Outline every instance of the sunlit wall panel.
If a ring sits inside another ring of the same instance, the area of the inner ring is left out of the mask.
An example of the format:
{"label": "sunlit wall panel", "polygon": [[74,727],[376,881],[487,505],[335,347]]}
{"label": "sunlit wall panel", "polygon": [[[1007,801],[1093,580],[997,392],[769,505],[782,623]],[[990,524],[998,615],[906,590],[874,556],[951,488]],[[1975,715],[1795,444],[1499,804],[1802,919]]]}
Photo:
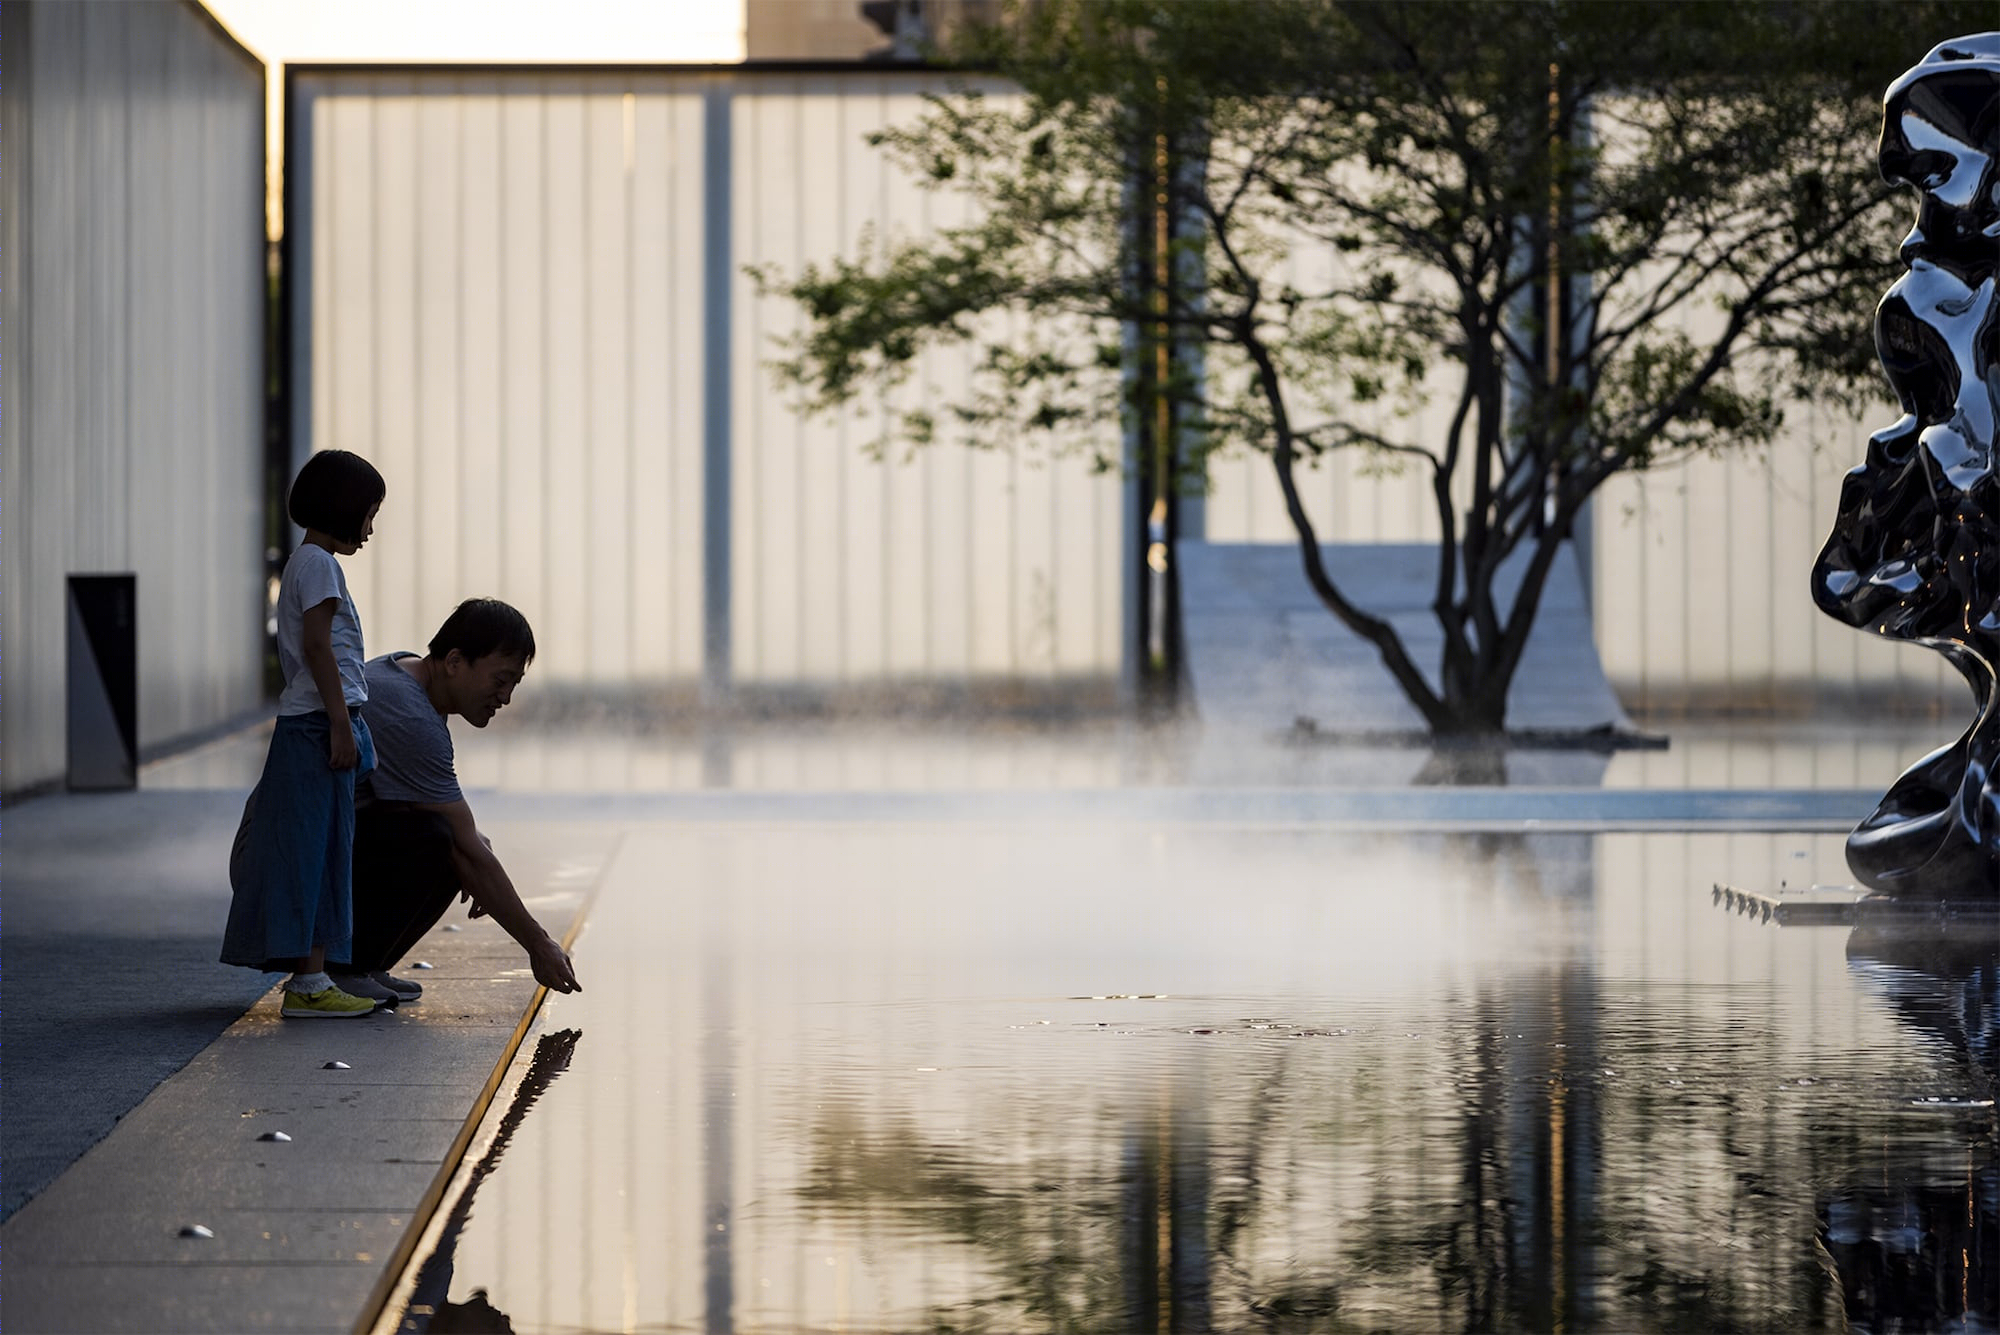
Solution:
{"label": "sunlit wall panel", "polygon": [[581,684],[690,676],[700,667],[701,92],[694,78],[383,75],[301,76],[293,86],[292,266],[311,286],[294,308],[294,452],[343,447],[372,459],[389,485],[375,540],[347,566],[371,652],[421,647],[459,598],[487,593],[517,604],[538,628],[538,672]]}
{"label": "sunlit wall panel", "polygon": [[[1114,673],[1119,661],[1119,493],[1116,479],[1092,475],[1083,459],[1050,457],[1029,441],[989,452],[937,447],[914,454],[892,441],[882,463],[866,453],[881,427],[881,404],[867,420],[802,420],[759,365],[800,322],[785,300],[758,301],[747,281],[738,287],[735,371],[735,662],[743,679],[770,681],[1025,679]],[[865,228],[912,237],[970,220],[962,199],[923,191],[864,142],[868,132],[913,120],[925,110],[921,95],[944,85],[932,75],[749,76],[734,95],[736,257],[743,263],[774,263],[785,273],[852,249]],[[942,408],[966,385],[970,355],[950,350],[927,358],[894,403]]]}
{"label": "sunlit wall panel", "polygon": [[1934,707],[1950,717],[1970,710],[1970,692],[1938,655],[1912,645],[1881,641],[1820,614],[1811,598],[1810,569],[1835,520],[1843,475],[1862,460],[1869,431],[1896,418],[1886,401],[1863,422],[1816,404],[1791,404],[1783,433],[1768,451],[1694,460],[1649,474],[1614,477],[1596,501],[1595,616],[1601,658],[1628,704],[1652,710],[1692,707],[1794,710],[1892,701],[1903,710]]}
{"label": "sunlit wall panel", "polygon": [[148,749],[255,709],[261,697],[264,306],[263,129],[264,68],[191,3],[7,3],[0,11],[7,65],[0,130],[0,540],[0,591],[6,694],[0,734],[8,792],[58,780],[65,770],[65,580],[70,573],[137,572],[138,742]]}
{"label": "sunlit wall panel", "polygon": [[[703,674],[704,596],[722,588],[729,677],[741,685],[818,687],[1111,678],[1120,656],[1118,481],[1028,452],[868,451],[878,422],[801,420],[766,365],[797,318],[785,300],[760,300],[745,268],[769,262],[783,271],[856,248],[865,226],[916,234],[963,218],[961,203],[920,193],[864,142],[868,130],[915,115],[939,77],[889,72],[479,74],[314,70],[294,78],[290,267],[311,280],[293,310],[293,449],[353,448],[382,466],[390,489],[374,543],[348,567],[372,651],[420,646],[459,596],[488,592],[518,604],[537,627],[543,680],[587,688],[692,684]],[[966,354],[929,357],[906,394],[944,397],[965,380]],[[703,498],[708,457],[726,463],[727,503],[711,513]],[[726,538],[726,579],[702,559],[709,526]],[[726,403],[704,400],[704,373],[724,358]],[[727,281],[711,285],[714,228],[726,230]]]}

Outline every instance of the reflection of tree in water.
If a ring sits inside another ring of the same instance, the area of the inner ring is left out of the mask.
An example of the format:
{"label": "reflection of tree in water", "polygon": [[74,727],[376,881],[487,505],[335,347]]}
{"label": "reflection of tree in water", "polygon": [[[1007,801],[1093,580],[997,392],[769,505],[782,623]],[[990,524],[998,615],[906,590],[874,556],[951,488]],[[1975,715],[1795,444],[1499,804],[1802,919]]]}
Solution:
{"label": "reflection of tree in water", "polygon": [[[1385,1289],[1408,1300],[1388,1317],[1415,1326],[1546,1329],[1583,1316],[1580,1267],[1558,1263],[1589,1230],[1596,1113],[1589,1090],[1564,1091],[1561,1070],[1522,1067],[1523,1052],[1547,1053],[1566,1040],[1576,1060],[1589,1062],[1593,981],[1587,969],[1566,965],[1518,983],[1520,994],[1477,999],[1451,1043],[1464,1160],[1457,1173],[1420,1161],[1429,1147],[1408,1125],[1437,1111],[1427,1093],[1367,1067],[1337,1072],[1341,1089],[1314,1088],[1299,1046],[1275,1045],[1254,1083],[1211,1092],[1186,1082],[1158,1095],[1143,1112],[1113,1112],[1118,1157],[1092,1173],[1064,1146],[1027,1165],[984,1161],[974,1151],[928,1138],[907,1116],[870,1127],[850,1105],[824,1114],[815,1127],[806,1201],[824,1211],[863,1217],[887,1210],[907,1226],[968,1245],[986,1260],[990,1287],[972,1299],[932,1309],[925,1320],[940,1332],[986,1329],[1343,1331],[1381,1328]],[[1450,854],[1499,894],[1588,900],[1567,880],[1591,874],[1587,840],[1476,835],[1448,840]],[[1297,1211],[1285,1192],[1300,1153],[1372,1165],[1357,1219],[1316,1259],[1291,1250]],[[1573,873],[1548,884],[1542,870],[1554,864]],[[1348,1291],[1352,1279],[1366,1280],[1360,1306]],[[1329,1034],[1299,1032],[1298,1043],[1325,1042]]]}
{"label": "reflection of tree in water", "polygon": [[[923,1319],[937,1330],[1367,1330],[1386,1329],[1695,1331],[1839,1327],[1842,1291],[1828,1280],[1828,1251],[1846,1276],[1837,1245],[1813,1238],[1819,1184],[1919,1180],[1896,1155],[1955,1153],[1986,1165],[1944,1192],[1935,1181],[1890,1195],[1925,1211],[1929,1250],[1976,1259],[1931,1274],[1937,1288],[1965,1282],[1968,1299],[1935,1310],[1991,1315],[2000,1189],[1991,1170],[1994,1135],[1900,1130],[1898,1107],[1800,1088],[1790,1049],[1743,992],[1733,1009],[1697,995],[1641,993],[1598,974],[1591,945],[1595,870],[1588,837],[1471,835],[1451,841],[1457,859],[1482,869],[1493,894],[1541,900],[1544,959],[1475,975],[1449,1003],[1442,1037],[1405,1057],[1388,1031],[1367,1040],[1301,1032],[1292,1043],[1221,1031],[1203,1043],[1252,1042],[1207,1089],[1198,1062],[1173,1087],[1114,1097],[1053,1123],[1034,1114],[1026,1142],[999,1103],[990,1124],[933,1137],[911,1116],[878,1121],[847,1105],[816,1125],[807,1200],[819,1210],[965,1245],[986,1264],[979,1288],[935,1302]],[[1924,1014],[1991,1075],[2000,1004],[1990,968],[1970,990],[1898,1000],[1907,1017]],[[1848,1319],[1899,1330],[1871,1280],[1847,1289]],[[1032,1157],[980,1148],[1028,1144]],[[1662,1025],[1657,1006],[1676,1007],[1677,1024]]]}
{"label": "reflection of tree in water", "polygon": [[1961,1109],[1911,1110],[1916,1115],[1980,1119],[1986,1134],[1974,1137],[1961,1174],[1888,1165],[1822,1198],[1819,1237],[1851,1323],[1860,1330],[1892,1332],[1954,1328],[1991,1330],[2000,1324],[2000,1117],[1993,1100],[2000,1091],[2000,946],[1988,921],[1971,926],[1857,929],[1847,943],[1850,966],[1858,977],[1891,1002],[1900,1020],[1944,1045],[1978,1097]]}
{"label": "reflection of tree in water", "polygon": [[996,1308],[1012,1314],[998,1329],[1018,1322],[1022,1328],[1112,1332],[1129,1329],[1117,1259],[1105,1257],[1100,1236],[1115,1228],[1118,1211],[1116,1190],[1084,1195],[1066,1165],[1052,1162],[1011,1173],[930,1141],[908,1119],[894,1118],[878,1130],[867,1127],[851,1109],[825,1115],[813,1129],[812,1173],[800,1193],[808,1204],[840,1214],[893,1210],[924,1231],[970,1244],[984,1256],[996,1282],[991,1290],[961,1310],[932,1312],[929,1322],[938,1331],[983,1329]]}
{"label": "reflection of tree in water", "polygon": [[887,1208],[927,1232],[968,1244],[984,1257],[993,1282],[987,1291],[963,1303],[933,1309],[924,1320],[936,1332],[1037,1329],[1117,1333],[1141,1330],[1209,1331],[1218,1305],[1232,1314],[1224,1328],[1307,1330],[1347,1328],[1326,1322],[1338,1305],[1332,1286],[1315,1282],[1259,1286],[1232,1247],[1257,1212],[1263,1133],[1285,1065],[1281,1059],[1252,1099],[1239,1160],[1218,1165],[1207,1139],[1200,1101],[1186,1091],[1167,1100],[1155,1115],[1120,1120],[1117,1168],[1095,1179],[1077,1174],[1074,1164],[1055,1154],[1028,1166],[985,1163],[929,1140],[908,1118],[897,1118],[873,1132],[850,1109],[829,1113],[814,1126],[811,1178],[800,1194],[823,1211],[865,1216]]}
{"label": "reflection of tree in water", "polygon": [[512,1335],[513,1325],[507,1314],[492,1306],[485,1288],[475,1289],[470,1297],[460,1302],[449,1301],[456,1245],[470,1219],[473,1200],[481,1184],[491,1175],[521,1121],[558,1075],[567,1070],[582,1031],[567,1029],[541,1037],[524,1077],[500,1123],[490,1148],[470,1175],[446,1223],[436,1251],[423,1263],[412,1297],[397,1328],[398,1335]]}
{"label": "reflection of tree in water", "polygon": [[[1407,1294],[1405,1315],[1446,1328],[1549,1330],[1582,1318],[1573,1251],[1590,1227],[1597,1116],[1588,1085],[1569,1088],[1570,1067],[1593,1069],[1595,975],[1560,947],[1552,963],[1483,981],[1459,1005],[1443,1060],[1453,1080],[1449,1099],[1408,1090],[1405,1115],[1452,1126],[1450,1162],[1430,1163],[1446,1137],[1411,1143],[1375,1125],[1328,1127],[1343,1156],[1366,1156],[1392,1171],[1378,1171],[1339,1256],[1342,1273],[1366,1277],[1371,1290]],[[1481,833],[1446,837],[1446,855],[1504,898],[1575,907],[1542,920],[1559,947],[1587,926],[1591,868],[1588,839]]]}
{"label": "reflection of tree in water", "polygon": [[[1470,834],[1447,839],[1448,851],[1516,905],[1537,904],[1538,964],[1479,974],[1454,1010],[1444,1061],[1452,1079],[1450,1099],[1410,1101],[1435,1127],[1423,1143],[1405,1149],[1369,1126],[1343,1137],[1342,1153],[1388,1160],[1340,1254],[1339,1272],[1379,1294],[1403,1295],[1383,1324],[1470,1330],[1701,1331],[1794,1327],[1825,1308],[1824,1281],[1807,1249],[1785,1247],[1782,1199],[1805,1166],[1788,1131],[1777,1135],[1759,1052],[1720,1034],[1709,1053],[1683,1059],[1710,1069],[1697,1097],[1685,1085],[1664,1087],[1656,1045],[1668,1031],[1633,1011],[1626,983],[1601,977],[1597,965],[1597,873],[1591,837]],[[1682,1016],[1697,1043],[1708,1021],[1697,1009]]]}
{"label": "reflection of tree in water", "polygon": [[1897,1187],[1856,1187],[1832,1195],[1822,1207],[1820,1234],[1852,1328],[1865,1331],[1993,1330],[2000,1321],[2000,1171],[1990,1161],[1958,1184],[1913,1183]]}

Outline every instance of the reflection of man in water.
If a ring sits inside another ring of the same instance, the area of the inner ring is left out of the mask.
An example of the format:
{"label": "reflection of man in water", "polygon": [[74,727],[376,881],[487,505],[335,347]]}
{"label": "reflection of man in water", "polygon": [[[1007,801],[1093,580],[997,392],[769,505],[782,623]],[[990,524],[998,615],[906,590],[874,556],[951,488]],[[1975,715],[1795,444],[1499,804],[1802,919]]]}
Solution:
{"label": "reflection of man in water", "polygon": [[472,917],[489,915],[527,951],[535,980],[556,992],[580,991],[569,957],[530,914],[476,822],[457,781],[448,717],[456,715],[482,729],[511,698],[535,653],[534,635],[522,613],[498,599],[471,599],[459,605],[432,639],[427,654],[391,653],[365,664],[378,767],[358,789],[353,869],[353,972],[336,976],[341,987],[381,1000],[415,1001],[422,987],[389,973],[460,895],[472,901]]}
{"label": "reflection of man in water", "polygon": [[486,1290],[477,1288],[465,1302],[445,1301],[439,1305],[424,1330],[430,1335],[513,1335],[514,1328],[508,1315],[492,1306]]}
{"label": "reflection of man in water", "polygon": [[497,1167],[513,1135],[530,1109],[558,1076],[568,1069],[582,1031],[567,1029],[541,1037],[523,1079],[497,1129],[491,1146],[473,1171],[447,1219],[437,1250],[423,1262],[399,1331],[441,1335],[511,1335],[513,1327],[507,1314],[493,1306],[485,1288],[476,1288],[466,1300],[454,1303],[448,1297],[453,1277],[456,1245],[467,1225],[478,1188]]}
{"label": "reflection of man in water", "polygon": [[2000,669],[2000,487],[1993,458],[2000,407],[2000,312],[1994,297],[2000,253],[2000,32],[1942,43],[1887,92],[1880,160],[1883,176],[1918,190],[1918,216],[1900,251],[1910,270],[1889,289],[1876,314],[1877,351],[1905,416],[1871,438],[1866,462],[1846,477],[1836,524],[1814,570],[1814,598],[1826,613],[1874,634],[1920,642],[1941,651],[1972,684],[1981,715],[1960,742],[1927,758],[1901,777],[1848,843],[1849,864],[1862,882],[1879,891],[1935,897],[2000,894],[2000,804],[1991,770],[2000,758],[2000,715],[1995,712],[1996,669]]}

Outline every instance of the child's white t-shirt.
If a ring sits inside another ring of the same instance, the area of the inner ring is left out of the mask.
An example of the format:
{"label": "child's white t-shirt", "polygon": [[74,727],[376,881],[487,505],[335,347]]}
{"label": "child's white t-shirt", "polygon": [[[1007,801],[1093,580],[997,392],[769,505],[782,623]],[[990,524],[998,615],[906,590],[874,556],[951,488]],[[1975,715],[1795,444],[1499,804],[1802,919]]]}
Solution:
{"label": "child's white t-shirt", "polygon": [[312,543],[302,543],[289,559],[282,575],[276,609],[278,659],[286,683],[276,710],[281,717],[306,714],[326,709],[303,653],[303,618],[305,611],[329,599],[337,599],[331,626],[332,651],[338,668],[345,703],[352,707],[367,702],[362,631],[357,612],[349,594],[338,559],[330,552]]}

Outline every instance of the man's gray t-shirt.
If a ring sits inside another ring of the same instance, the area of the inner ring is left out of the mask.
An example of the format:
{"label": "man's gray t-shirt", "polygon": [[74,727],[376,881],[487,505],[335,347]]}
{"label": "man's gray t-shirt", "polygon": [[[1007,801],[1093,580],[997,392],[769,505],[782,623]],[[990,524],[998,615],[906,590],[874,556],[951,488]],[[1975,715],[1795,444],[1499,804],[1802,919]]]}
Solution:
{"label": "man's gray t-shirt", "polygon": [[456,777],[454,749],[446,718],[435,710],[419,681],[398,663],[419,656],[402,651],[370,659],[364,667],[369,699],[365,707],[366,720],[375,744],[376,766],[357,792],[357,802],[447,804],[460,801],[463,796]]}

